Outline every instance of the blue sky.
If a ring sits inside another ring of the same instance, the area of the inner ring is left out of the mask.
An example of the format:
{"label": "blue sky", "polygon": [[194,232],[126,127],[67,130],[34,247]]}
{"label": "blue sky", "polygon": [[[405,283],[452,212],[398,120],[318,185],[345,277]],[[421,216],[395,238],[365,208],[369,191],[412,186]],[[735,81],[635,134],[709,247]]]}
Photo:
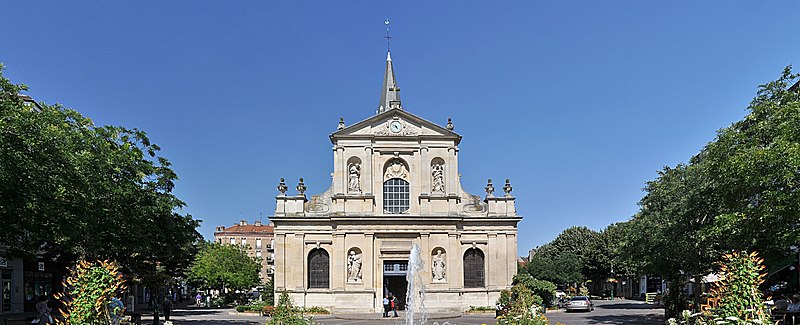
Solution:
{"label": "blue sky", "polygon": [[303,176],[311,194],[323,191],[329,185],[333,159],[328,134],[335,130],[340,115],[351,124],[376,112],[385,59],[384,18],[392,20],[392,54],[405,109],[443,126],[449,116],[464,139],[460,146],[460,170],[465,189],[481,195],[487,179],[511,179],[519,213],[525,217],[520,224],[519,253],[547,242],[570,225],[584,225],[596,230],[634,215],[644,185],[663,166],[684,162],[715,136],[715,131],[743,117],[758,85],[777,78],[784,66],[799,63],[800,1],[489,1],[349,1],[345,2],[255,1],[113,2],[5,1],[0,18],[0,61],[7,66],[5,76],[31,87],[29,94],[39,100],[74,108],[98,123],[141,128],[164,150],[181,179],[175,191],[188,205],[185,211],[204,221],[200,232],[212,239],[214,227],[272,215],[278,179],[284,176],[292,187]]}

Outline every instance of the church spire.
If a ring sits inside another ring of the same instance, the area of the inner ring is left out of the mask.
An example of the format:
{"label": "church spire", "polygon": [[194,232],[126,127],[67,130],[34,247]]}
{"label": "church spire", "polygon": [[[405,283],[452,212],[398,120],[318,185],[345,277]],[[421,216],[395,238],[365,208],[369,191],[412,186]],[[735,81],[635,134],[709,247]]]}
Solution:
{"label": "church spire", "polygon": [[387,29],[387,33],[385,38],[387,39],[387,52],[386,67],[378,111],[378,114],[382,113],[387,110],[396,108],[402,110],[399,93],[400,91],[395,78],[391,56],[389,49],[389,42],[391,38],[388,27],[389,23],[388,18],[385,22]]}

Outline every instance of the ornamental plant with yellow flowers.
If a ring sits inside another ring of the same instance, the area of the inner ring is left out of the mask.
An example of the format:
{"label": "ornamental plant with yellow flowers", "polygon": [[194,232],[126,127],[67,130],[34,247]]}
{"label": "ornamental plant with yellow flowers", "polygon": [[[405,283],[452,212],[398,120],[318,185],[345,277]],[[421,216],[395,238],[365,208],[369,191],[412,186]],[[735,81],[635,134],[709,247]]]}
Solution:
{"label": "ornamental plant with yellow flowers", "polygon": [[57,320],[57,324],[74,325],[94,324],[101,325],[111,324],[112,313],[121,314],[122,310],[109,310],[110,301],[125,289],[124,281],[117,264],[109,261],[90,262],[82,259],[71,271],[69,276],[65,281],[66,294],[59,293],[55,297],[63,303],[65,309],[59,310],[63,319]]}

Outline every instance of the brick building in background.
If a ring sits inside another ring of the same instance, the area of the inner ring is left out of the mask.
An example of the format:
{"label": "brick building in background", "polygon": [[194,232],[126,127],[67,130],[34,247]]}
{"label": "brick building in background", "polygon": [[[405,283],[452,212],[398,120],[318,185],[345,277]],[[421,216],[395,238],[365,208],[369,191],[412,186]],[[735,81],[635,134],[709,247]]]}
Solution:
{"label": "brick building in background", "polygon": [[265,225],[258,221],[253,224],[248,224],[247,220],[242,220],[237,224],[226,228],[225,226],[217,226],[214,234],[215,242],[222,244],[230,244],[247,246],[247,252],[249,256],[261,258],[262,267],[259,273],[262,282],[269,278],[270,280],[274,273],[274,233],[272,225]]}

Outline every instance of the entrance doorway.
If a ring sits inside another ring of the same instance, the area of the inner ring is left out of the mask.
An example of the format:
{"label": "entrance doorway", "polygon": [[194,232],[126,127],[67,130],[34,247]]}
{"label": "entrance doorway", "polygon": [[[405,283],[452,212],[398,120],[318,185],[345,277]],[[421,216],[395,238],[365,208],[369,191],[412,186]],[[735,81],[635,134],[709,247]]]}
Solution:
{"label": "entrance doorway", "polygon": [[406,274],[408,267],[408,261],[384,261],[383,267],[384,273],[383,281],[384,285],[384,295],[389,295],[397,298],[398,310],[404,310],[405,308],[406,294],[408,283],[406,279]]}

